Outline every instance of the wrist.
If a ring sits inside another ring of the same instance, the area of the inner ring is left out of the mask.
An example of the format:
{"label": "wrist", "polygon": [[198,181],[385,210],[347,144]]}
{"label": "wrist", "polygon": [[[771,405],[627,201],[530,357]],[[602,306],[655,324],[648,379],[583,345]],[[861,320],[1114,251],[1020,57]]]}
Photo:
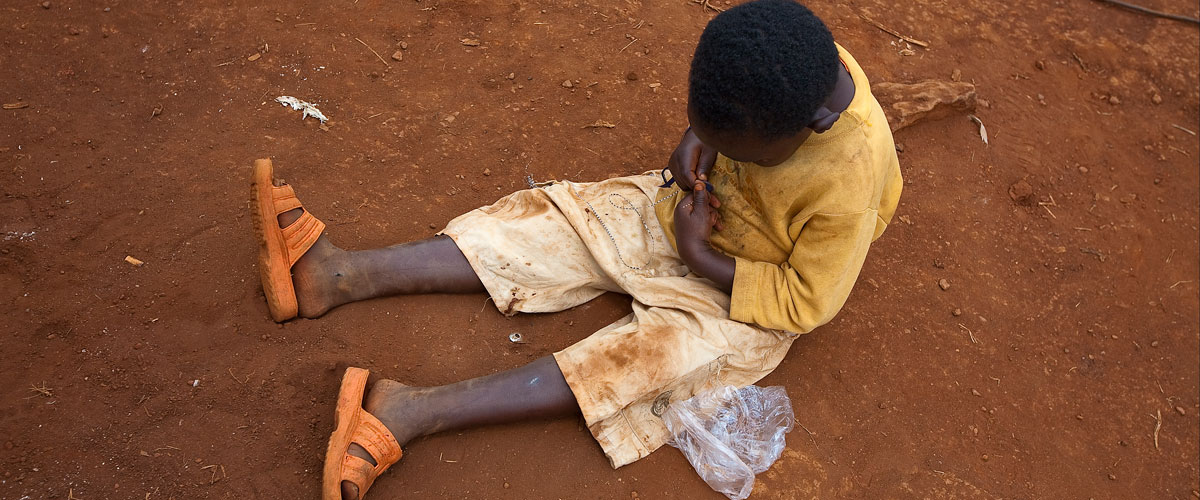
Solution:
{"label": "wrist", "polygon": [[706,239],[698,238],[683,238],[677,242],[680,255],[685,261],[692,260],[697,257],[699,257],[711,252],[713,249],[710,242]]}

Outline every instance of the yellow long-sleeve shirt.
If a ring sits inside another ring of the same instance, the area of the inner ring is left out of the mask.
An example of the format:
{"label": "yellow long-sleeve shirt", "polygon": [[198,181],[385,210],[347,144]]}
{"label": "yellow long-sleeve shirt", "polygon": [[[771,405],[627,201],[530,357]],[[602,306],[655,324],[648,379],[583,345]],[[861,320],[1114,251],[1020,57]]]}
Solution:
{"label": "yellow long-sleeve shirt", "polygon": [[[843,306],[861,270],[870,244],[882,234],[895,212],[903,184],[893,139],[882,109],[872,94],[865,74],[850,54],[838,45],[839,54],[854,80],[855,97],[830,130],[811,136],[785,163],[772,167],[733,161],[719,154],[709,178],[722,205],[719,210],[726,228],[712,235],[711,244],[737,260],[729,314],[733,320],[803,334],[831,320]],[[671,243],[675,245],[673,202],[658,204],[655,211]]]}

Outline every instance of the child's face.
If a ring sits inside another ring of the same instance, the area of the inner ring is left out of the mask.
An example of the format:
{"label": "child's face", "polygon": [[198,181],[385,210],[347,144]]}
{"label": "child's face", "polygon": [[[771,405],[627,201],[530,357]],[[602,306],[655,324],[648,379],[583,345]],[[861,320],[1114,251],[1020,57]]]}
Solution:
{"label": "child's face", "polygon": [[752,134],[744,134],[728,131],[712,131],[701,125],[689,108],[689,116],[693,133],[704,143],[734,161],[754,163],[764,167],[773,167],[786,161],[804,142],[814,132],[809,127],[792,136],[771,140],[765,140]]}

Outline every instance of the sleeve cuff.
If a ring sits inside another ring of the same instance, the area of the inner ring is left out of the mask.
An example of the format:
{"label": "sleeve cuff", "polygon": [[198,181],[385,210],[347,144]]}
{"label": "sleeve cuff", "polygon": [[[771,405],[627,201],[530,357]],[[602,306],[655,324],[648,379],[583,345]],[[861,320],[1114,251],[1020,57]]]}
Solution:
{"label": "sleeve cuff", "polygon": [[730,319],[745,323],[754,323],[754,311],[758,289],[758,276],[755,269],[754,263],[739,257],[735,257],[735,276],[731,296]]}

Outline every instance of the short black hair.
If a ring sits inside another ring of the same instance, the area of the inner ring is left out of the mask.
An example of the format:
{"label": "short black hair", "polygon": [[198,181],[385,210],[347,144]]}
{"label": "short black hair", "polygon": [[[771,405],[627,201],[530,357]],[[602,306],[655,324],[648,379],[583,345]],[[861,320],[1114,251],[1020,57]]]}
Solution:
{"label": "short black hair", "polygon": [[763,139],[772,140],[798,133],[811,123],[813,116],[832,93],[838,78],[839,57],[831,32],[808,8],[791,0],[758,0],[734,7],[718,15],[708,23],[700,38],[691,65],[689,80],[689,105],[705,127],[715,131],[734,131],[753,134]]}

